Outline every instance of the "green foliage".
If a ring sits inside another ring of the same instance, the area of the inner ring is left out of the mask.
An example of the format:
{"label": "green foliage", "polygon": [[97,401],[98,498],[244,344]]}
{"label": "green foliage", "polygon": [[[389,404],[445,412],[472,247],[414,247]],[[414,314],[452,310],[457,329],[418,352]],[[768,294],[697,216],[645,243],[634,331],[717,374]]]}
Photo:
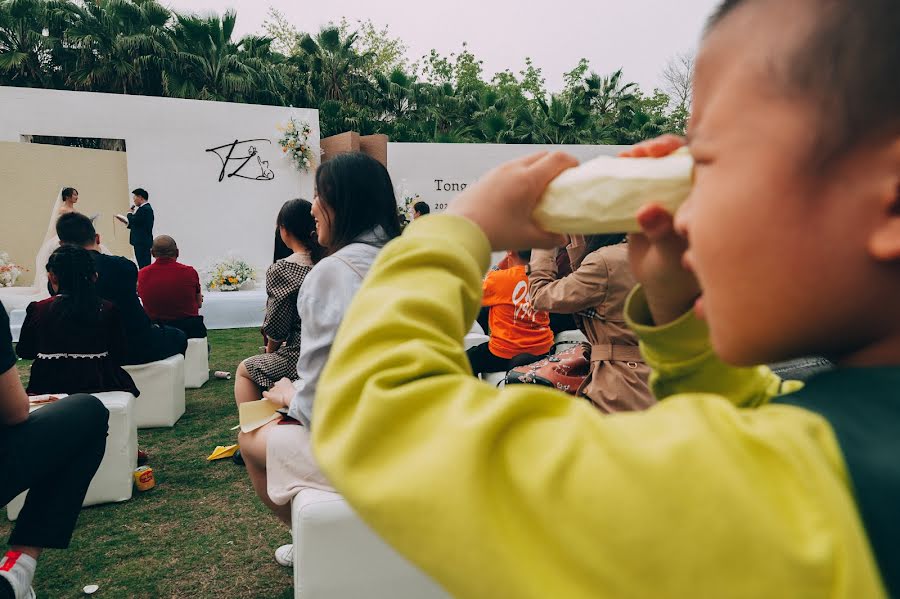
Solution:
{"label": "green foliage", "polygon": [[368,20],[327,25],[316,32],[302,32],[273,8],[263,26],[265,35],[234,36],[237,14],[230,10],[220,14],[195,15],[172,12],[157,0],[0,0],[0,85],[82,90],[318,108],[323,136],[354,129],[362,134],[384,133],[396,141],[518,143],[632,143],[666,132],[683,133],[689,112],[683,80],[676,97],[658,90],[647,96],[619,70],[607,75],[596,74],[585,58],[564,75],[564,89],[550,94],[541,68],[527,56],[520,71],[505,70],[488,78],[482,62],[464,42],[460,51],[445,56],[434,50],[411,65],[404,41]]}

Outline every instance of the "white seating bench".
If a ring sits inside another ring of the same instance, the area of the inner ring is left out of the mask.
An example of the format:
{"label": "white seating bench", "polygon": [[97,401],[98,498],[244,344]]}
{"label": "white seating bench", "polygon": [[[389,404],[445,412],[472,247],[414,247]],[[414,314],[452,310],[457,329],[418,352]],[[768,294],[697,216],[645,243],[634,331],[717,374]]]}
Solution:
{"label": "white seating bench", "polygon": [[294,597],[304,599],[343,599],[363,596],[367,599],[445,599],[450,596],[428,577],[402,557],[369,529],[339,494],[310,488],[301,490],[292,500],[292,527],[294,547]]}
{"label": "white seating bench", "polygon": [[141,393],[136,402],[135,419],[138,428],[172,427],[185,412],[185,359],[180,353],[164,360],[136,366],[125,366],[124,369],[130,374]]}

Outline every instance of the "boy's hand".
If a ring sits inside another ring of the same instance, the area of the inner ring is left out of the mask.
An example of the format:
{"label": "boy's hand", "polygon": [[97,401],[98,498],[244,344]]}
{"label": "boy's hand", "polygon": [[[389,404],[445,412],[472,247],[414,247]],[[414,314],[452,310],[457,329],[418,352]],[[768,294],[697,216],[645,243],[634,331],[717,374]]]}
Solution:
{"label": "boy's hand", "polygon": [[450,205],[447,212],[469,219],[482,229],[494,250],[516,250],[557,247],[565,243],[565,237],[544,231],[533,220],[532,213],[548,184],[563,171],[578,164],[577,159],[559,152],[549,153],[543,152],[508,162],[488,172],[483,178],[460,194]]}
{"label": "boy's hand", "polygon": [[[676,319],[691,309],[701,292],[698,282],[692,273],[684,268],[682,260],[688,245],[687,240],[676,232],[673,225],[673,216],[658,204],[649,204],[638,211],[637,218],[643,232],[629,235],[629,256],[632,270],[636,278],[643,286],[652,317],[656,325],[663,325]],[[663,157],[684,145],[684,139],[671,135],[667,135],[637,145],[622,153],[622,157]]]}

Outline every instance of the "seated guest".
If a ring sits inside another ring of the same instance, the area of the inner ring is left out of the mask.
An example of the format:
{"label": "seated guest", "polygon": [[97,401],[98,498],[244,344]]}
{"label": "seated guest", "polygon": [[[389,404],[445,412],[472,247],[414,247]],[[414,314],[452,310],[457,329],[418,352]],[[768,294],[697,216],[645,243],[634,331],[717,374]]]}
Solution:
{"label": "seated guest", "polygon": [[151,254],[156,261],[139,271],[137,289],[145,311],[150,319],[157,324],[171,326],[184,332],[188,338],[207,338],[207,331],[203,319],[199,312],[203,299],[198,272],[192,267],[178,262],[179,250],[174,238],[162,234],[154,239]]}
{"label": "seated guest", "polygon": [[592,235],[586,240],[581,236],[573,236],[567,246],[570,275],[559,274],[556,250],[535,250],[531,257],[529,279],[532,302],[535,308],[574,316],[579,328],[591,344],[591,371],[577,395],[587,398],[604,413],[645,409],[656,402],[648,386],[650,370],[640,354],[637,337],[626,324],[625,301],[636,283],[628,262],[628,251],[624,235]]}
{"label": "seated guest", "polygon": [[[289,417],[282,421],[294,426],[279,426],[273,422],[249,433],[239,433],[239,442],[251,481],[261,500],[289,527],[291,520],[290,499],[304,487],[332,489],[319,470],[310,450],[310,426],[314,412],[313,402],[318,386],[318,378],[327,361],[333,340],[356,291],[362,284],[365,275],[384,245],[401,233],[394,190],[388,170],[375,159],[361,153],[340,154],[317,168],[315,179],[316,193],[312,206],[318,241],[330,254],[318,263],[307,276],[298,295],[298,312],[301,324],[302,342],[296,369],[299,380],[294,385],[286,376],[263,395],[271,401],[287,408]],[[285,545],[276,550],[276,561],[283,566],[292,565],[292,545]]]}
{"label": "seated guest", "polygon": [[308,201],[297,199],[284,203],[277,217],[277,226],[283,241],[291,250],[291,254],[271,265],[266,274],[267,305],[262,331],[266,344],[266,353],[247,358],[238,367],[234,390],[237,404],[261,399],[263,391],[267,390],[282,378],[298,380],[297,365],[301,349],[301,323],[297,306],[297,297],[305,279],[315,263],[323,257],[324,251],[316,239],[316,224],[311,212],[311,205]]}
{"label": "seated guest", "polygon": [[469,349],[467,355],[474,374],[504,372],[515,366],[533,362],[549,352],[554,340],[553,333],[549,326],[549,314],[545,311],[535,310],[531,302],[526,269],[531,254],[531,250],[515,252],[510,251],[498,266],[499,268],[488,273],[483,282],[482,306],[489,309],[488,321],[490,338],[489,342]]}
{"label": "seated guest", "polygon": [[165,359],[177,354],[184,354],[187,348],[187,337],[181,330],[172,327],[153,325],[140,303],[137,292],[137,268],[133,262],[123,257],[101,254],[99,250],[100,239],[89,218],[77,213],[62,215],[57,222],[56,228],[61,244],[74,245],[88,250],[93,256],[98,277],[96,284],[97,294],[117,307],[122,318],[126,340],[126,355],[123,364],[128,365],[144,364]]}
{"label": "seated guest", "polygon": [[413,219],[416,219],[420,217],[425,215],[430,214],[430,206],[425,202],[419,201],[421,202],[416,202],[413,206]]}
{"label": "seated guest", "polygon": [[0,598],[35,598],[32,586],[38,559],[44,548],[64,549],[68,547],[89,485],[105,454],[109,412],[98,399],[89,395],[71,395],[41,408],[29,415],[29,401],[19,379],[6,309],[0,303],[0,505],[5,505],[24,490],[29,491],[9,540],[9,550],[0,559]]}
{"label": "seated guest", "polygon": [[53,296],[43,301],[30,303],[16,349],[21,358],[34,360],[27,389],[28,394],[64,393],[68,394],[125,391],[137,396],[139,392],[130,376],[120,366],[125,357],[125,336],[119,311],[113,304],[98,297],[95,285],[97,276],[93,258],[87,250],[73,246],[61,246],[51,254],[47,266],[48,277]]}

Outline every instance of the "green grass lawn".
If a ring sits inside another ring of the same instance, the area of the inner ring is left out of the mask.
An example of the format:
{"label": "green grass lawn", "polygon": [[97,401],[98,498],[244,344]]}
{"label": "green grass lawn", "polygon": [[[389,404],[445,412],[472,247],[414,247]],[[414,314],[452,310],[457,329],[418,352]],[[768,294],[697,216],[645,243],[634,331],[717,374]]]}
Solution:
{"label": "green grass lawn", "polygon": [[[278,566],[273,557],[276,546],[290,542],[290,533],[256,498],[244,468],[228,459],[208,463],[205,459],[216,446],[236,443],[236,431],[228,430],[237,423],[232,381],[211,380],[200,390],[187,390],[187,411],[173,429],[139,430],[139,446],[148,452],[158,485],[153,491],[135,494],[128,502],[84,508],[68,551],[48,550],[41,556],[34,587],[39,598],[85,597],[81,589],[90,583],[100,586],[95,598],[158,597],[284,598],[293,597],[291,569]],[[210,331],[210,369],[234,372],[240,360],[257,352],[261,339],[257,330]],[[0,520],[0,534],[5,538],[12,528],[4,513]],[[23,381],[28,377],[28,363],[19,362]]]}

